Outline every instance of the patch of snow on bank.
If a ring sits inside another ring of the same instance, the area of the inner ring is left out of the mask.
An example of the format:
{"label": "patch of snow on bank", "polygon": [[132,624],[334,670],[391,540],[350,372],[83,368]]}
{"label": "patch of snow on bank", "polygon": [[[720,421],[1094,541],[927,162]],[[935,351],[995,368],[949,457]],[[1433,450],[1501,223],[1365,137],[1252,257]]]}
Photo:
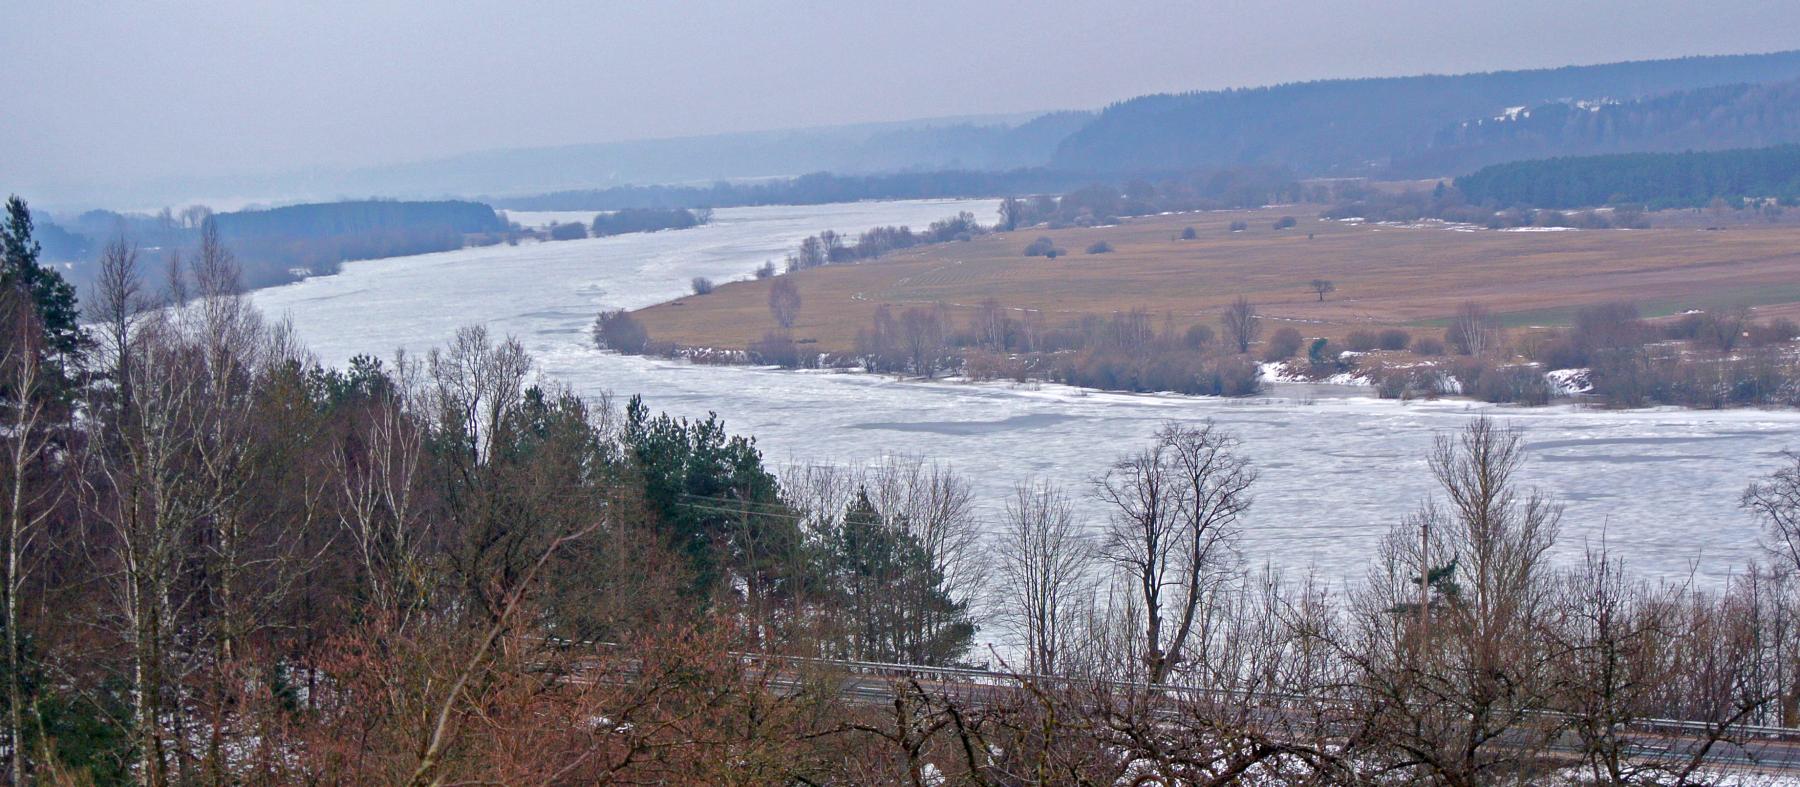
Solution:
{"label": "patch of snow on bank", "polygon": [[1572,396],[1589,393],[1593,390],[1590,375],[1590,370],[1586,368],[1552,370],[1544,375],[1558,396]]}

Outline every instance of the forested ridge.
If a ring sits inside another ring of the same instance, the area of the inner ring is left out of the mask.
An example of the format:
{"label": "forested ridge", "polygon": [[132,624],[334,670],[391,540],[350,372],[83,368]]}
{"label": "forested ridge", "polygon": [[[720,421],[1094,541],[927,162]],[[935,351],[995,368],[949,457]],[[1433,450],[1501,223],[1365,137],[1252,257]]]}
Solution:
{"label": "forested ridge", "polygon": [[[945,158],[918,153],[920,164],[849,163],[799,177],[693,185],[632,185],[491,199],[495,206],[528,210],[614,210],[626,208],[807,204],[874,199],[1004,196],[1056,192],[1134,177],[1162,178],[1257,166],[1284,168],[1299,175],[1437,176],[1464,173],[1497,162],[1556,155],[1756,146],[1800,141],[1800,51],[1776,54],[1687,58],[1522,71],[1307,82],[1255,88],[1144,96],[1120,102],[1096,114],[1053,113],[1014,130],[1037,140],[1001,165],[999,156],[970,159],[964,167],[944,167]],[[950,130],[925,128],[890,132],[919,145]]]}
{"label": "forested ridge", "polygon": [[1723,85],[1632,100],[1566,100],[1515,109],[1509,113],[1457,123],[1438,132],[1428,148],[1397,158],[1396,171],[1421,175],[1464,174],[1484,165],[1537,158],[1632,152],[1672,152],[1770,146],[1774,144],[1800,142],[1800,80],[1773,83]]}
{"label": "forested ridge", "polygon": [[1456,187],[1470,202],[1500,206],[1518,205],[1545,208],[1569,208],[1619,204],[1664,208],[1705,206],[1717,199],[1739,206],[1745,199],[1777,201],[1789,205],[1800,199],[1800,144],[1764,148],[1701,152],[1625,154],[1547,159],[1494,165],[1455,180]]}
{"label": "forested ridge", "polygon": [[[1721,85],[1786,81],[1800,78],[1800,51],[1774,54],[1700,57],[1523,71],[1308,82],[1258,88],[1144,96],[1115,104],[1065,140],[1049,163],[1052,167],[1092,171],[1126,171],[1278,163],[1311,174],[1382,172],[1391,164],[1428,153],[1440,131],[1457,124],[1494,117],[1513,107],[1530,108],[1567,100],[1631,100]],[[1435,165],[1457,168],[1455,160],[1438,160]]]}

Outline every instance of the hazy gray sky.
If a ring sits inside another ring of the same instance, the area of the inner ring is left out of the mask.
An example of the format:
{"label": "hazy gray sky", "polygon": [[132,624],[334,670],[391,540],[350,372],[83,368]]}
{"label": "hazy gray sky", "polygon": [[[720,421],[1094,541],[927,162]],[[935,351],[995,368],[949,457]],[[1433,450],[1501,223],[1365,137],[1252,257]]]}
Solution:
{"label": "hazy gray sky", "polygon": [[362,2],[101,2],[97,0],[3,0],[0,11],[0,192],[87,187],[174,174],[208,176],[395,162],[474,150],[936,116],[1094,107],[1137,94],[1333,77],[1467,71],[1800,48],[1800,3],[1781,0],[1482,0],[1184,2],[1050,0],[986,2],[478,2],[474,0],[366,0]]}

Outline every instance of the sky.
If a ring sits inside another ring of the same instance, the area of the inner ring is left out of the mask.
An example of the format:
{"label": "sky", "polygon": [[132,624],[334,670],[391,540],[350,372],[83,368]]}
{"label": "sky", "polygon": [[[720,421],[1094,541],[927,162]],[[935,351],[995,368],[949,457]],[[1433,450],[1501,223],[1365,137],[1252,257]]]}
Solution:
{"label": "sky", "polygon": [[332,169],[421,160],[470,151],[918,118],[1096,107],[1144,93],[1267,84],[1318,78],[1461,72],[1800,48],[1800,3],[1777,0],[1484,0],[1266,0],[1262,2],[896,1],[481,2],[476,0],[210,1],[0,0],[0,191],[65,193],[164,177],[205,177]]}

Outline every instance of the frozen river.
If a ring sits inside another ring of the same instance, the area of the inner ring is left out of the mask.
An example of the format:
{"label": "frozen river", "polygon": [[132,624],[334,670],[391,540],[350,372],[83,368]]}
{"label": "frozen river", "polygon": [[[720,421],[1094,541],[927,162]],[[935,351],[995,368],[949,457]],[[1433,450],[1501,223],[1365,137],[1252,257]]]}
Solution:
{"label": "frozen river", "polygon": [[[702,366],[605,354],[590,348],[588,326],[602,307],[638,307],[684,294],[692,276],[737,279],[821,229],[850,233],[883,224],[922,225],[964,209],[991,221],[992,201],[923,201],[718,210],[713,224],[690,230],[543,244],[491,247],[397,259],[347,263],[342,273],[256,293],[256,302],[273,317],[287,315],[321,360],[335,365],[358,353],[418,352],[441,343],[459,326],[479,322],[523,341],[545,375],[583,392],[642,393],[652,408],[693,416],[716,410],[732,431],[754,434],[772,463],[858,461],[890,453],[926,454],[949,463],[971,479],[991,512],[1015,482],[1028,477],[1049,477],[1079,492],[1118,455],[1137,448],[1164,419],[1213,419],[1237,431],[1262,474],[1243,549],[1251,561],[1340,579],[1360,577],[1379,537],[1430,492],[1423,456],[1435,435],[1458,427],[1482,407],[1463,402],[1402,403],[1374,400],[1354,391],[1287,386],[1255,401],[1091,393],[1055,386],[930,384],[859,375]],[[1558,407],[1494,410],[1526,431],[1531,450],[1524,478],[1566,503],[1561,551],[1566,558],[1603,539],[1637,571],[1673,578],[1694,574],[1709,585],[1759,556],[1757,527],[1735,504],[1747,480],[1778,465],[1782,449],[1800,448],[1800,414],[1781,412],[1594,412]]]}

